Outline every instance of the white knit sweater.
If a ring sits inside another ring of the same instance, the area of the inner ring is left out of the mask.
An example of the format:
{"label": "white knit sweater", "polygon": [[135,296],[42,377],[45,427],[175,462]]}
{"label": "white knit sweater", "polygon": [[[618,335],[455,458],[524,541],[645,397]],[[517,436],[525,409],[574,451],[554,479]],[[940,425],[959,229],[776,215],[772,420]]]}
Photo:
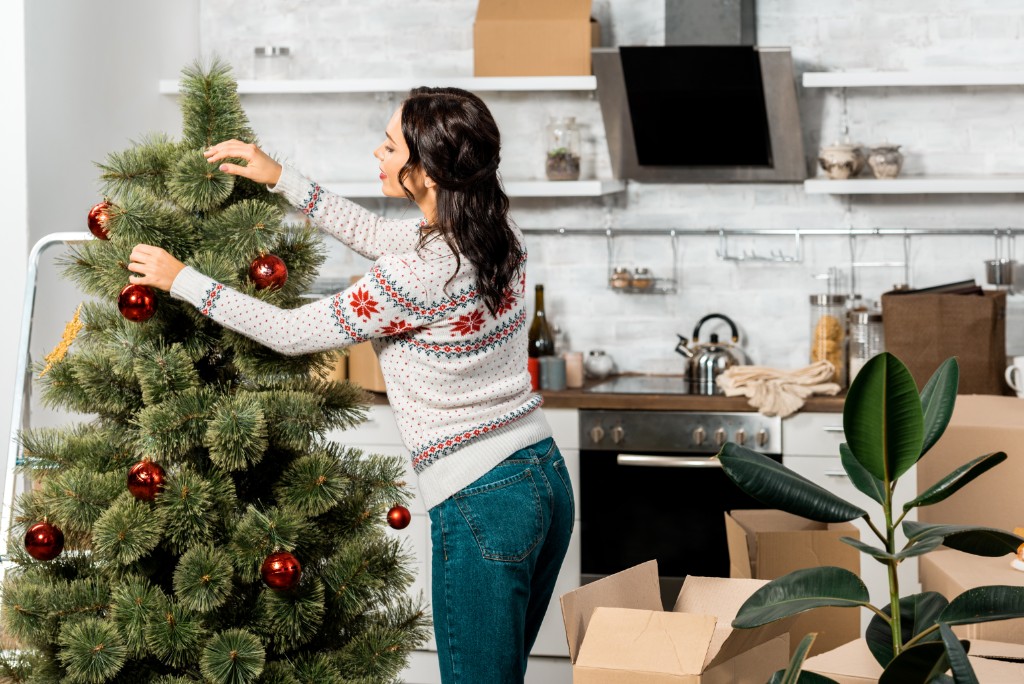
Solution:
{"label": "white knit sweater", "polygon": [[274,192],[280,192],[326,232],[375,262],[370,272],[344,291],[296,309],[281,309],[228,288],[187,266],[172,283],[171,295],[188,302],[220,324],[288,356],[340,348],[371,339],[380,363],[399,430],[411,454],[424,503],[429,509],[471,483],[514,452],[552,435],[539,407],[542,399],[531,391],[527,365],[525,276],[510,290],[497,316],[490,315],[475,287],[476,271],[464,257],[455,279],[456,257],[443,240],[433,239],[417,249],[423,220],[385,220],[352,202],[332,194],[285,165]]}

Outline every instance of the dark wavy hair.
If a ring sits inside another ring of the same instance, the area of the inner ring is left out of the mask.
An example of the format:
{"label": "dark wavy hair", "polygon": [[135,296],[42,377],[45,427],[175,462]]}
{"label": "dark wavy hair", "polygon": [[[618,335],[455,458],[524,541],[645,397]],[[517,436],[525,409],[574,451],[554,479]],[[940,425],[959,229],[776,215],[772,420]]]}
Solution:
{"label": "dark wavy hair", "polygon": [[[436,183],[436,219],[422,239],[440,236],[456,255],[456,276],[463,256],[477,269],[477,290],[492,315],[496,315],[512,284],[519,276],[523,253],[508,216],[509,202],[497,174],[500,157],[500,134],[489,109],[479,97],[463,89],[419,87],[412,90],[402,106],[401,122],[403,135],[410,151],[409,159],[397,175],[400,185],[419,166]],[[406,187],[406,196],[414,199]]]}

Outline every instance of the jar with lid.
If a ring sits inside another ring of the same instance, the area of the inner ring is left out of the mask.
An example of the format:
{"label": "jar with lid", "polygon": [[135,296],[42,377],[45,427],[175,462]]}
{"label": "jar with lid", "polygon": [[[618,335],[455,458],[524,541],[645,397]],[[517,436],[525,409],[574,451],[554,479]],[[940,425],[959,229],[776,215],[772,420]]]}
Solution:
{"label": "jar with lid", "polygon": [[580,136],[574,116],[549,120],[547,131],[546,175],[549,180],[578,180],[580,176]]}
{"label": "jar with lid", "polygon": [[614,367],[614,362],[611,356],[607,355],[603,350],[590,350],[584,362],[584,368],[588,377],[599,379],[604,378],[611,374]]}
{"label": "jar with lid", "polygon": [[852,384],[859,371],[871,358],[884,351],[884,334],[882,313],[878,311],[850,311],[849,316],[849,343],[848,347],[849,363],[849,380]]}
{"label": "jar with lid", "polygon": [[832,381],[844,387],[846,383],[846,296],[838,294],[818,294],[810,296],[810,362],[829,361],[834,367]]}
{"label": "jar with lid", "polygon": [[290,48],[286,46],[259,46],[254,49],[254,78],[259,80],[266,79],[287,79],[290,74]]}
{"label": "jar with lid", "polygon": [[609,285],[614,288],[619,289],[629,288],[632,284],[632,276],[629,268],[623,267],[615,267],[609,279]]}
{"label": "jar with lid", "polygon": [[632,278],[632,286],[639,290],[645,290],[652,287],[654,283],[654,279],[647,267],[637,267],[634,271]]}

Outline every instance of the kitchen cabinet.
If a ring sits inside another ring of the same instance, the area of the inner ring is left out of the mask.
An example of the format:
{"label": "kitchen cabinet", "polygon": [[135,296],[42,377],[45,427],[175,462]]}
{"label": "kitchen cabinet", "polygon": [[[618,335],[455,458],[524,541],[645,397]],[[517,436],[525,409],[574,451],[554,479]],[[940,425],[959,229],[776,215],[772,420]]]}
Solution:
{"label": "kitchen cabinet", "polygon": [[[575,409],[543,409],[566,463],[576,502],[576,519],[568,553],[561,569],[549,607],[531,656],[526,679],[527,684],[562,684],[571,680],[571,668],[559,601],[559,596],[578,587],[580,582],[579,475],[579,436],[578,413]],[[411,596],[421,596],[429,610],[430,604],[430,522],[425,508],[416,494],[416,476],[411,466],[410,454],[402,443],[391,407],[387,405],[372,405],[366,422],[351,429],[333,432],[329,437],[345,447],[358,448],[367,453],[398,456],[407,464],[407,481],[414,497],[410,504],[411,522],[404,530],[387,530],[388,534],[404,540],[414,557],[415,582],[410,589]],[[436,655],[436,645],[432,637],[421,649],[413,653],[402,679],[410,684],[440,684]]]}
{"label": "kitchen cabinet", "polygon": [[[783,464],[800,475],[868,511],[875,525],[881,529],[885,525],[879,505],[861,492],[853,485],[842,466],[839,454],[839,445],[844,442],[841,413],[807,413],[801,412],[783,420]],[[890,602],[889,597],[887,567],[865,554],[861,554],[861,577],[867,586],[873,604],[881,608]],[[903,561],[899,568],[900,594],[906,596],[920,591],[917,557]],[[911,500],[917,495],[916,472],[913,468],[900,479],[895,492],[895,501],[900,502]],[[860,531],[860,540],[877,546],[880,542],[863,520],[851,521]],[[866,628],[873,614],[864,609],[861,614],[862,629]],[[901,546],[907,541],[900,531],[896,542]],[[916,520],[916,510],[907,516]]]}

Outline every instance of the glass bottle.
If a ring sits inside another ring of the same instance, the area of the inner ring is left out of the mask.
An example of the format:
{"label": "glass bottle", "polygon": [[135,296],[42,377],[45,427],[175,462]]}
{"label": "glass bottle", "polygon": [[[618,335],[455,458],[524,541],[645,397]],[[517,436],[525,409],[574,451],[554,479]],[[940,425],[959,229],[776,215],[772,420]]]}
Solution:
{"label": "glass bottle", "polygon": [[258,80],[267,79],[287,79],[290,74],[290,48],[285,46],[259,46],[254,49],[254,78]]}
{"label": "glass bottle", "polygon": [[882,313],[878,311],[851,311],[849,315],[849,381],[852,383],[860,369],[874,356],[884,351],[884,334]]}
{"label": "glass bottle", "polygon": [[547,136],[546,175],[549,180],[578,180],[580,176],[580,137],[574,116],[558,119],[552,119],[547,126]]}
{"label": "glass bottle", "polygon": [[528,333],[528,353],[530,357],[539,357],[553,355],[555,350],[555,342],[553,333],[545,314],[544,305],[544,286],[538,283],[535,287],[535,312]]}
{"label": "glass bottle", "polygon": [[810,296],[810,359],[812,363],[825,360],[831,362],[834,368],[834,373],[831,380],[841,386],[846,386],[846,296],[838,294],[816,294]]}

